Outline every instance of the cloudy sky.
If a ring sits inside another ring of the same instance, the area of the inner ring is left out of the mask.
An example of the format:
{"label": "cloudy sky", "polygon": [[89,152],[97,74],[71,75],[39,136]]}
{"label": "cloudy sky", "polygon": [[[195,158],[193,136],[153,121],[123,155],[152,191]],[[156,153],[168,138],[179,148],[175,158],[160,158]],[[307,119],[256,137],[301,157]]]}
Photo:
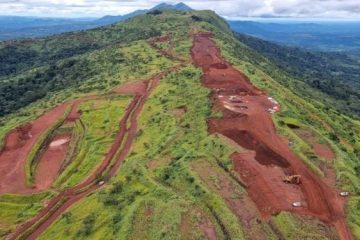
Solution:
{"label": "cloudy sky", "polygon": [[[245,17],[289,17],[312,18],[347,18],[360,19],[360,0],[199,0],[197,1],[193,0],[187,1],[182,1],[194,9],[212,9],[222,16],[230,18]],[[147,1],[141,0],[0,0],[0,15],[16,15],[66,17],[97,17],[105,15],[120,15],[128,13],[137,9],[146,9],[164,1],[151,0]],[[178,1],[169,0],[164,2],[171,3],[177,3]]]}

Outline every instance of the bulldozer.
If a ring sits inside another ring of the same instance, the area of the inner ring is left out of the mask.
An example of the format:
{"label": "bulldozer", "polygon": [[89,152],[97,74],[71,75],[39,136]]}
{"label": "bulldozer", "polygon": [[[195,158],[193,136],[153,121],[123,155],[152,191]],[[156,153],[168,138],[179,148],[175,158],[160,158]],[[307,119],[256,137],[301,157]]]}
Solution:
{"label": "bulldozer", "polygon": [[300,184],[301,180],[301,175],[289,175],[291,176],[286,176],[283,178],[283,182],[291,184]]}

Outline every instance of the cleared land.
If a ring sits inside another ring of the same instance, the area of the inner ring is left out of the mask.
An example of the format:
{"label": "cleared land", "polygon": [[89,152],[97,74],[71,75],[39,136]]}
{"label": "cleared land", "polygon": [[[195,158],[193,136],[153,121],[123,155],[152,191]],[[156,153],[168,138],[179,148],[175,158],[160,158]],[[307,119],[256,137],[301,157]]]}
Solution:
{"label": "cleared land", "polygon": [[[273,102],[269,101],[268,96],[253,86],[247,78],[222,59],[220,52],[211,37],[211,33],[199,33],[194,38],[194,45],[192,49],[192,55],[196,64],[204,70],[203,83],[206,87],[216,90],[213,97],[217,101],[222,98],[229,98],[230,103],[234,97],[238,99],[235,105],[229,107],[229,103],[222,101],[224,116],[218,119],[210,119],[209,124],[209,132],[218,132],[233,140],[248,151],[244,153],[233,153],[232,158],[236,169],[247,184],[249,194],[263,215],[268,217],[279,211],[288,211],[315,216],[324,221],[335,226],[342,239],[352,239],[350,232],[346,224],[344,209],[344,201],[335,190],[326,185],[321,179],[308,169],[296,155],[291,152],[287,144],[277,134],[268,109],[274,109]],[[281,181],[281,177],[293,174],[300,174],[302,178],[300,187],[287,185]],[[302,202],[302,206],[298,209],[291,206],[295,202]],[[237,103],[243,104],[238,107]]]}

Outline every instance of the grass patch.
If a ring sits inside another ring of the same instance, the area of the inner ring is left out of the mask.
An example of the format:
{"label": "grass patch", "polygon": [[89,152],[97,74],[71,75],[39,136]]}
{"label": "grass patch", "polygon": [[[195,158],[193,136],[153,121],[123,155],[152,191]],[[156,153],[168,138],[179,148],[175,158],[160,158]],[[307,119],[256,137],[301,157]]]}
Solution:
{"label": "grass patch", "polygon": [[[79,135],[83,134],[83,140],[78,144],[81,144],[79,152],[56,181],[55,185],[66,187],[74,186],[81,181],[92,172],[104,157],[114,140],[119,129],[119,122],[122,117],[126,107],[129,104],[131,97],[123,96],[125,97],[118,97],[114,99],[94,100],[87,101],[81,104],[80,107],[82,114],[78,123],[76,123],[80,132]],[[84,133],[81,132],[84,125]]]}

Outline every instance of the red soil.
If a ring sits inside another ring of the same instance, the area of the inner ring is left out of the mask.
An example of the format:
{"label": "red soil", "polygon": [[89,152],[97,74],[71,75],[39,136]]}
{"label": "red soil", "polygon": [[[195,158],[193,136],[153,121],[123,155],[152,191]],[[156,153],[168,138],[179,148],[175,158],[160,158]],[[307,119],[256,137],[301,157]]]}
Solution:
{"label": "red soil", "polygon": [[199,226],[199,227],[203,232],[206,237],[206,239],[211,240],[216,240],[217,238],[216,232],[212,224],[207,218],[203,217],[200,219]]}
{"label": "red soil", "polygon": [[314,144],[313,148],[316,155],[317,155],[324,158],[325,159],[330,161],[334,159],[335,156],[333,152],[327,145],[321,144]]}
{"label": "red soil", "polygon": [[161,36],[155,37],[149,40],[149,42],[154,43],[160,43],[167,42],[171,41],[171,37],[168,35],[165,35]]}
{"label": "red soil", "polygon": [[78,119],[80,118],[81,114],[78,109],[79,105],[83,102],[82,99],[78,99],[73,102],[72,108],[69,114],[66,119],[66,122],[74,122]]}
{"label": "red soil", "polygon": [[[169,35],[165,35],[163,36],[155,37],[148,40],[149,45],[153,47],[158,53],[170,59],[177,61],[183,62],[186,60],[176,54],[173,50],[175,46],[175,44],[172,38],[173,37]],[[164,49],[157,46],[158,43],[168,43],[168,48]]]}
{"label": "red soil", "polygon": [[[49,144],[43,154],[39,161],[36,172],[36,189],[39,191],[47,189],[51,186],[61,167],[66,154],[68,148],[71,135],[69,134],[64,134],[55,137]],[[62,140],[65,140],[61,145],[61,141],[58,147],[56,144],[52,144]],[[56,145],[57,146],[52,146],[52,145]]]}
{"label": "red soil", "polygon": [[144,94],[144,93],[146,90],[147,85],[147,81],[139,81],[137,82],[132,82],[124,84],[114,89],[113,91],[118,94]]}
{"label": "red soil", "polygon": [[[199,174],[201,179],[214,191],[220,196],[224,199],[227,205],[237,216],[242,225],[244,232],[248,238],[245,239],[266,239],[266,234],[259,232],[253,231],[256,224],[257,226],[256,220],[260,215],[258,210],[255,205],[247,195],[240,192],[239,185],[226,176],[224,172],[216,170],[212,165],[207,162],[196,161],[192,165],[195,171]],[[215,183],[214,179],[218,179]]]}
{"label": "red soil", "polygon": [[[27,239],[35,239],[44,231],[69,207],[84,197],[93,192],[101,187],[98,183],[98,176],[103,176],[102,179],[106,181],[116,174],[126,156],[130,150],[132,143],[136,136],[137,128],[137,118],[141,111],[146,100],[159,81],[168,72],[163,72],[163,73],[156,75],[146,82],[146,86],[143,91],[137,91],[132,101],[128,106],[123,117],[119,123],[120,129],[116,137],[115,141],[112,145],[110,150],[105,157],[101,165],[83,182],[74,187],[64,191],[50,201],[46,207],[39,212],[36,216],[20,226],[16,230],[8,239],[16,239],[20,237],[23,237]],[[34,227],[34,231],[25,236],[21,235],[30,227]],[[176,70],[180,66],[175,66],[172,71]],[[140,86],[132,86],[136,89],[140,89]],[[133,93],[133,89],[129,89],[129,93]],[[143,82],[138,82],[138,84],[143,84]],[[122,91],[125,93],[124,88]]]}
{"label": "red soil", "polygon": [[68,116],[67,117],[65,122],[74,122],[81,117],[81,113],[79,109],[80,104],[84,102],[84,101],[97,99],[100,97],[95,95],[94,95],[92,96],[88,96],[74,100],[73,102],[72,100],[72,107],[70,112]]}
{"label": "red soil", "polygon": [[[194,63],[203,69],[204,74],[202,78],[203,85],[214,90],[212,97],[215,101],[215,105],[220,106],[224,113],[221,119],[210,119],[208,123],[210,133],[217,132],[231,139],[248,151],[244,153],[234,153],[232,157],[235,168],[246,183],[249,195],[265,218],[280,211],[288,211],[316,217],[325,222],[336,227],[341,239],[353,239],[347,226],[343,206],[344,200],[338,196],[337,192],[326,184],[321,179],[305,166],[303,162],[290,150],[288,146],[276,132],[270,112],[274,113],[280,109],[276,101],[271,100],[265,93],[254,87],[246,76],[234,68],[222,58],[215,42],[210,39],[212,35],[208,33],[201,33],[194,36],[192,55]],[[282,177],[288,174],[302,174],[302,183],[298,186],[293,186],[282,182]],[[301,201],[303,206],[299,208],[292,208],[292,202]]]}
{"label": "red soil", "polygon": [[47,129],[52,124],[63,115],[65,110],[69,103],[65,103],[57,107],[46,113],[31,123],[19,127],[9,132],[5,139],[5,145],[3,149],[0,153],[0,194],[5,193],[30,193],[36,191],[36,189],[27,188],[25,181],[25,168],[24,168],[27,157],[37,140]]}

